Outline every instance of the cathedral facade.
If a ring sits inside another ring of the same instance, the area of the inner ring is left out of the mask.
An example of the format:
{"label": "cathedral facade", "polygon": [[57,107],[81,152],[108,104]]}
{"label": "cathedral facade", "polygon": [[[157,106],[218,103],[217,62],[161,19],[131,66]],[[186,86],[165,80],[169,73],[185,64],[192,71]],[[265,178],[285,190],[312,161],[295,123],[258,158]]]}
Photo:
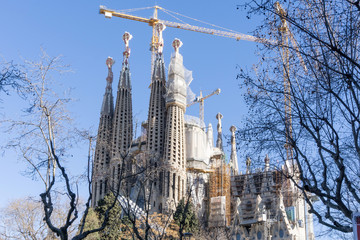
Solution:
{"label": "cathedral facade", "polygon": [[[106,62],[108,73],[101,111],[93,165],[92,184],[92,207],[110,191],[118,193],[141,208],[154,212],[166,214],[173,213],[181,199],[192,201],[200,221],[206,227],[227,227],[235,239],[312,239],[312,220],[306,212],[306,202],[300,197],[288,204],[285,200],[283,188],[289,189],[288,184],[278,180],[267,164],[262,173],[252,173],[248,164],[246,174],[239,174],[235,136],[236,126],[231,126],[231,148],[230,159],[226,161],[223,146],[221,114],[217,114],[217,136],[215,142],[212,124],[206,125],[198,118],[186,115],[188,82],[185,78],[185,69],[183,65],[183,58],[179,50],[182,44],[178,38],[173,41],[174,52],[171,57],[168,73],[165,72],[165,65],[162,52],[163,44],[161,33],[164,27],[157,27],[160,36],[152,71],[148,118],[142,125],[142,135],[133,140],[132,98],[130,66],[128,60],[130,56],[129,41],[132,35],[124,33],[125,50],[118,85],[115,106],[112,91],[113,74],[112,70],[113,60],[109,57]],[[272,224],[268,224],[270,218]]]}

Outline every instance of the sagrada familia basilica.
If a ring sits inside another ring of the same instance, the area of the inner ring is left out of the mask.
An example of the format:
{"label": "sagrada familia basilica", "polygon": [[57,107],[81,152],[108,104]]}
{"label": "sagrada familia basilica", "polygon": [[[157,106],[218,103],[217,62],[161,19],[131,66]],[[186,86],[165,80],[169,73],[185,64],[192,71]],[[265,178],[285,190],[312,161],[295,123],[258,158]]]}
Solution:
{"label": "sagrada familia basilica", "polygon": [[239,173],[235,136],[236,126],[231,126],[231,145],[230,160],[225,159],[222,133],[221,112],[216,115],[218,121],[216,143],[214,145],[214,132],[211,124],[205,125],[199,118],[185,115],[188,99],[188,82],[180,49],[182,42],[176,38],[172,44],[174,51],[166,74],[163,53],[162,31],[165,27],[160,25],[157,29],[159,33],[159,42],[153,64],[148,115],[148,119],[142,123],[142,135],[135,140],[133,136],[132,91],[129,61],[130,54],[129,41],[132,35],[124,33],[125,50],[117,90],[115,105],[112,90],[113,77],[112,68],[114,61],[109,57],[106,61],[108,73],[101,111],[93,166],[92,203],[93,208],[110,191],[116,192],[141,208],[146,208],[151,212],[168,214],[173,212],[181,199],[192,201],[198,217],[205,228],[229,228],[232,238],[237,240],[250,239],[301,239],[314,240],[312,215],[307,212],[307,205],[302,194],[298,191],[292,182],[285,177],[281,170],[290,171],[291,167],[285,166],[281,169],[271,169],[270,158],[264,155],[264,166],[254,171],[249,157],[246,161],[246,173]]}

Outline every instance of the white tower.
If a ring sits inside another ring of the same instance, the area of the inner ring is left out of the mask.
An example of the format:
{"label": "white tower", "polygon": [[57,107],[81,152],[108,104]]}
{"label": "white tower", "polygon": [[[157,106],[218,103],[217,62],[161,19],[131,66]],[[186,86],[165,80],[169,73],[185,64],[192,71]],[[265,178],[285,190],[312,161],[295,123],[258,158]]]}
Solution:
{"label": "white tower", "polygon": [[186,103],[187,87],[184,78],[184,72],[183,59],[179,52],[182,43],[179,39],[175,39],[172,44],[176,52],[172,56],[169,70],[166,97],[166,108],[167,112],[164,149],[163,166],[165,170],[164,179],[165,186],[162,196],[162,205],[163,211],[174,210],[179,201],[185,196],[186,186],[186,163],[185,140],[185,129],[184,116],[186,108]]}

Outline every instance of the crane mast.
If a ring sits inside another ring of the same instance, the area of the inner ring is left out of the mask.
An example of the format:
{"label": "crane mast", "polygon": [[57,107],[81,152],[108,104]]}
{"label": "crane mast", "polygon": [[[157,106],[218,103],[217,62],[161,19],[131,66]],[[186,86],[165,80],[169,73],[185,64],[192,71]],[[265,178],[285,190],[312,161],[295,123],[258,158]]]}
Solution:
{"label": "crane mast", "polygon": [[285,132],[286,140],[285,144],[286,154],[286,161],[293,161],[293,150],[290,143],[290,139],[292,138],[292,129],[291,106],[291,96],[290,81],[288,78],[289,70],[289,29],[287,25],[287,22],[285,18],[286,12],[281,6],[279,2],[275,2],[275,11],[279,14],[281,21],[281,25],[278,29],[281,35],[281,46],[280,44],[283,67],[284,91],[285,125]]}
{"label": "crane mast", "polygon": [[276,2],[274,5],[276,13],[280,16],[281,24],[278,29],[281,35],[281,42],[280,46],[283,65],[284,90],[285,116],[285,129],[286,141],[285,145],[286,153],[286,159],[289,163],[293,163],[293,149],[290,143],[292,136],[293,131],[292,126],[292,117],[291,112],[292,114],[291,99],[291,88],[289,76],[290,72],[289,53],[289,37],[293,46],[296,51],[296,53],[305,72],[307,72],[306,66],[299,52],[299,49],[295,39],[288,26],[286,18],[287,13],[282,7],[280,3]]}

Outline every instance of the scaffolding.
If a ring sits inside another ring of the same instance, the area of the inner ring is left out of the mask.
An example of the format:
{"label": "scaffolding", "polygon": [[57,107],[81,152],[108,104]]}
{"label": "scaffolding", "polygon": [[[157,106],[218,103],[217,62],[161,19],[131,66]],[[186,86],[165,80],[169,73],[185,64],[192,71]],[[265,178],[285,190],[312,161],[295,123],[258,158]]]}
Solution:
{"label": "scaffolding", "polygon": [[213,172],[210,175],[209,192],[210,202],[210,206],[209,227],[218,227],[229,226],[231,223],[231,201],[230,180],[231,170],[229,165],[223,163],[218,166],[213,166],[212,168]]}

